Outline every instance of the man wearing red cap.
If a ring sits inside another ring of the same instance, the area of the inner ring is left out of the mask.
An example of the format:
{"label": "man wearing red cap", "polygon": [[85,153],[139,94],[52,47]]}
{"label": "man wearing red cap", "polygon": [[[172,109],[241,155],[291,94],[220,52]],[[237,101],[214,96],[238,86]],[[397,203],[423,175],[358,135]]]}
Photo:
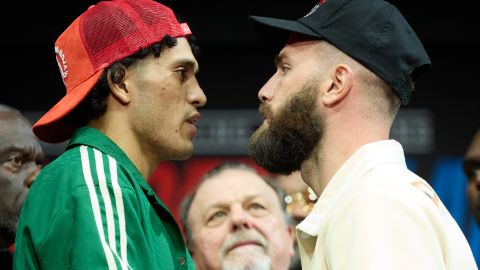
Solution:
{"label": "man wearing red cap", "polygon": [[173,217],[146,181],[161,161],[187,159],[193,152],[193,139],[197,132],[195,125],[200,116],[197,108],[206,104],[206,98],[195,77],[199,67],[188,40],[191,33],[186,23],[179,23],[170,8],[151,0],[115,0],[100,2],[84,12],[60,35],[55,44],[56,57],[66,89],[66,95],[34,125],[33,131],[42,140],[53,143],[70,139],[66,152],[44,168],[31,189],[21,213],[15,246],[14,265],[17,269],[194,269],[193,262],[185,246],[181,232]]}
{"label": "man wearing red cap", "polygon": [[430,65],[430,59],[416,34],[396,7],[383,0],[322,0],[305,16],[295,21],[261,17],[252,17],[256,30],[278,49],[275,61],[276,71],[259,91],[260,110],[265,120],[252,137],[251,154],[259,164],[274,173],[287,174],[299,169],[304,181],[319,197],[310,212],[298,226],[296,232],[303,269],[363,269],[367,270],[380,269],[443,269],[447,270],[477,269],[471,250],[461,230],[429,184],[407,168],[403,148],[397,141],[389,139],[390,129],[401,104],[406,105],[411,99],[415,81]]}

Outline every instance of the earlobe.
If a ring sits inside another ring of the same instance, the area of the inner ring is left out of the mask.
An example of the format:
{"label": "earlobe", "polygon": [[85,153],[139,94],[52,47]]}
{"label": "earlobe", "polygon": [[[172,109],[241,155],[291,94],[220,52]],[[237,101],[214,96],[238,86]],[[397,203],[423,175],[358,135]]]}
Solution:
{"label": "earlobe", "polygon": [[321,98],[322,101],[325,106],[330,107],[336,105],[347,97],[353,85],[353,71],[348,65],[344,64],[339,64],[341,65],[336,66],[331,76],[331,83],[328,88],[324,93]]}
{"label": "earlobe", "polygon": [[130,102],[131,98],[125,82],[126,74],[127,71],[125,66],[120,64],[107,70],[107,75],[108,85],[109,85],[112,96],[118,101],[123,104],[127,104]]}

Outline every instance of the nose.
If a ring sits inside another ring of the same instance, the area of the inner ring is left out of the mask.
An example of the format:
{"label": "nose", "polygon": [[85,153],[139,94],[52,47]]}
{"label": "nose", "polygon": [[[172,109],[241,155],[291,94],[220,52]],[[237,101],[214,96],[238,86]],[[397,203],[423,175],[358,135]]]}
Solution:
{"label": "nose", "polygon": [[25,185],[28,189],[33,183],[33,182],[37,176],[41,169],[41,167],[35,163],[33,163],[32,168],[30,172],[27,176],[25,180]]}
{"label": "nose", "polygon": [[233,230],[244,229],[250,229],[254,226],[252,226],[252,221],[250,215],[240,206],[236,206],[232,208],[231,213],[231,218],[232,228]]}
{"label": "nose", "polygon": [[272,77],[265,83],[259,91],[258,93],[258,97],[260,101],[262,103],[270,101],[272,99],[274,91],[273,82],[272,84],[273,77]]}
{"label": "nose", "polygon": [[198,82],[195,81],[196,86],[193,89],[189,94],[188,97],[189,102],[195,106],[196,108],[204,106],[207,102],[207,100],[206,96],[201,88],[198,83]]}

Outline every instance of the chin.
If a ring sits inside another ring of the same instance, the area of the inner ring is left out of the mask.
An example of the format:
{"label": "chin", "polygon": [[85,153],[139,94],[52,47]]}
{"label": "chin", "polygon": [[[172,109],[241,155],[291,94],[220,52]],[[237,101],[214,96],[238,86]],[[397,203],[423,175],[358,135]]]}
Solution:
{"label": "chin", "polygon": [[179,149],[173,153],[174,155],[175,156],[171,159],[178,160],[185,160],[191,157],[193,153],[193,145],[191,142],[190,145],[182,148],[183,149]]}

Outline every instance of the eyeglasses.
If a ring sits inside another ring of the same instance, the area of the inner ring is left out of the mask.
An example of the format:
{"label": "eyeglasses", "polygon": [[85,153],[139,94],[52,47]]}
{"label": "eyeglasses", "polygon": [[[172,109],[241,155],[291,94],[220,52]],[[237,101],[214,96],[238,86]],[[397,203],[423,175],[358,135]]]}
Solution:
{"label": "eyeglasses", "polygon": [[467,178],[471,179],[476,178],[480,178],[480,167],[478,163],[477,161],[477,163],[469,161],[465,161],[464,166],[464,171],[467,177]]}
{"label": "eyeglasses", "polygon": [[318,198],[311,188],[309,188],[306,190],[288,194],[284,197],[284,199],[286,203],[286,212],[290,214],[292,213],[296,206],[304,213],[309,213],[312,209],[314,205]]}

